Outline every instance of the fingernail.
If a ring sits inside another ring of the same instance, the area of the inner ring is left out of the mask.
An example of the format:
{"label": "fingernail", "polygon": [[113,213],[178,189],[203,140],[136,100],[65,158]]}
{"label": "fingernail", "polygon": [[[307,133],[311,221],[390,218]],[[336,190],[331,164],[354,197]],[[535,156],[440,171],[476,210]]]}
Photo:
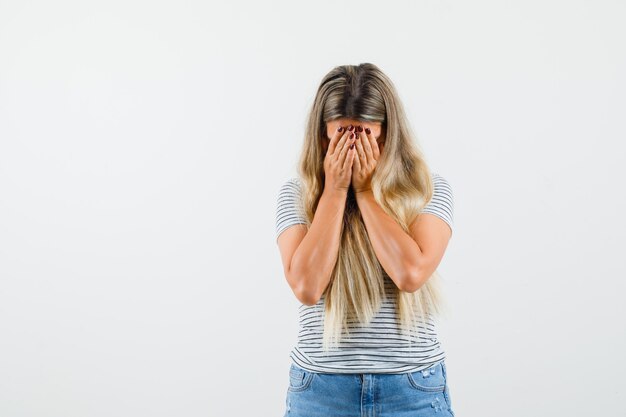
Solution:
{"label": "fingernail", "polygon": [[369,134],[371,133],[371,130],[368,128],[366,128],[365,131],[368,135]]}
{"label": "fingernail", "polygon": [[354,128],[353,124],[352,126],[351,124],[348,128],[349,131],[352,131]]}
{"label": "fingernail", "polygon": [[355,145],[354,142],[351,146],[350,144],[350,149],[353,149]]}
{"label": "fingernail", "polygon": [[354,138],[355,135],[353,134],[355,133],[351,133],[350,135],[350,139]]}
{"label": "fingernail", "polygon": [[363,127],[362,126],[358,126],[358,132],[362,132],[363,131]]}
{"label": "fingernail", "polygon": [[339,132],[341,132],[343,129],[344,128],[340,126],[337,130]]}

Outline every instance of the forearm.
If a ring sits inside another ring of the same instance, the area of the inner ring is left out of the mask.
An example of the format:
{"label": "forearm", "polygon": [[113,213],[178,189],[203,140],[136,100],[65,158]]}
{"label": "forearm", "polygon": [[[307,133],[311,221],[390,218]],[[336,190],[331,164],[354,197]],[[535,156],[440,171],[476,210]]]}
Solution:
{"label": "forearm", "polygon": [[381,265],[399,289],[403,290],[414,287],[411,281],[413,276],[417,276],[417,262],[422,253],[416,241],[402,229],[400,225],[380,207],[374,198],[372,190],[356,193],[356,199],[374,251]]}
{"label": "forearm", "polygon": [[320,198],[311,226],[293,256],[291,263],[291,268],[301,278],[299,291],[303,299],[309,300],[312,305],[317,302],[326,288],[330,280],[332,272],[337,260],[340,242],[340,233],[344,215],[347,192],[325,189]]}

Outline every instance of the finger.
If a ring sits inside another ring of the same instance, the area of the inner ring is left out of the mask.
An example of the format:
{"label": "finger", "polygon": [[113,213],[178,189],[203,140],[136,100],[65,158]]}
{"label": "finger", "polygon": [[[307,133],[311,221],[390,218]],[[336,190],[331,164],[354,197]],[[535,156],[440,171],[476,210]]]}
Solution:
{"label": "finger", "polygon": [[365,133],[359,132],[360,138],[356,141],[358,145],[354,147],[357,151],[357,155],[356,155],[360,162],[361,166],[365,168],[368,167],[371,161],[368,158],[367,151],[365,147],[366,146],[365,142],[367,142],[367,138],[365,137]]}
{"label": "finger", "polygon": [[372,153],[375,160],[378,160],[380,155],[380,149],[377,140],[374,136],[374,135],[369,128],[366,130],[370,130],[369,134],[368,135],[366,131],[367,136],[371,137],[370,141],[372,145]]}
{"label": "finger", "polygon": [[345,157],[341,163],[341,170],[345,172],[346,170],[351,169],[352,164],[354,159],[354,149],[352,149],[350,145],[349,145],[345,147],[345,151],[346,153]]}
{"label": "finger", "polygon": [[344,127],[340,126],[335,131],[330,141],[327,151],[327,153],[333,154],[339,141],[345,136],[346,130]]}
{"label": "finger", "polygon": [[339,154],[339,150],[340,152],[346,145],[347,142],[349,146],[350,135],[353,133],[344,128],[343,127],[343,132],[341,135],[340,139],[336,142],[333,154],[330,155],[332,155]]}
{"label": "finger", "polygon": [[366,152],[364,148],[363,142],[367,140],[366,139],[362,137],[363,133],[361,132],[361,138],[357,140],[356,139],[356,144],[355,149],[357,153],[356,157],[359,161],[359,165],[363,167],[367,167],[369,162],[367,158]]}
{"label": "finger", "polygon": [[354,159],[353,164],[353,173],[358,172],[362,169],[362,165],[359,156],[358,149],[360,140],[357,140],[354,149],[351,151],[355,153],[354,154],[353,159]]}
{"label": "finger", "polygon": [[370,161],[374,159],[373,146],[376,146],[371,143],[372,140],[374,140],[372,134],[368,135],[365,129],[362,133],[363,143],[363,148],[366,155],[366,160]]}
{"label": "finger", "polygon": [[343,163],[342,168],[344,170],[350,169],[353,170],[353,166],[355,158],[355,148],[351,147],[352,146],[347,146],[347,156]]}
{"label": "finger", "polygon": [[[340,165],[343,168],[341,169],[345,168],[346,156],[348,154],[350,142],[351,144],[354,137],[350,138],[349,142],[345,142],[341,149],[341,150],[338,155],[337,161]],[[349,136],[354,136],[351,131]]]}

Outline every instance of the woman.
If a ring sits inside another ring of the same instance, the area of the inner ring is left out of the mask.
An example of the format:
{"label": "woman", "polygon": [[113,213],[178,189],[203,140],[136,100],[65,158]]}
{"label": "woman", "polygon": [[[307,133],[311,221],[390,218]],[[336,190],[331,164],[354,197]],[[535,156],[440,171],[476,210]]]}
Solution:
{"label": "woman", "polygon": [[421,150],[416,144],[394,86],[389,78],[374,64],[337,66],[322,79],[309,115],[298,170],[299,176],[287,180],[279,191],[276,215],[276,237],[287,281],[299,301],[300,328],[297,343],[291,354],[285,416],[299,417],[328,416],[454,416],[446,377],[445,356],[436,335],[433,317],[443,311],[436,270],[446,250],[453,229],[453,197],[450,185],[443,176],[430,171]]}

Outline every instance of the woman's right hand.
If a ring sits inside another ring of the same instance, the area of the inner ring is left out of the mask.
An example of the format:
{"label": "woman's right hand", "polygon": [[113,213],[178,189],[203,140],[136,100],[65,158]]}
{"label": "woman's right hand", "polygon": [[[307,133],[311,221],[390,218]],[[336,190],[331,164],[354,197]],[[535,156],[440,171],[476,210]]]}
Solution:
{"label": "woman's right hand", "polygon": [[335,132],[330,141],[324,160],[325,182],[324,189],[332,189],[347,192],[351,185],[352,165],[356,151],[354,147],[350,150],[350,146],[355,142],[354,127],[351,131],[344,127],[340,127]]}

